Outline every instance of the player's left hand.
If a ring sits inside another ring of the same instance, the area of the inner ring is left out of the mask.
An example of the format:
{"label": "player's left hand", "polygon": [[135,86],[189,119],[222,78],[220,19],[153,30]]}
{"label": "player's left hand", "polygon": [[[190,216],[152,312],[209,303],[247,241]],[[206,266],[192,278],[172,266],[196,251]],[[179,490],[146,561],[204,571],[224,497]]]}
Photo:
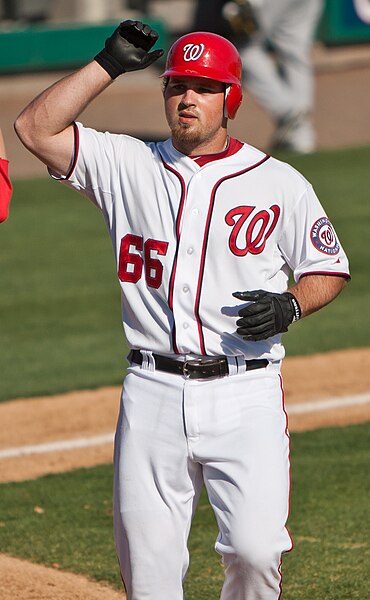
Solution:
{"label": "player's left hand", "polygon": [[266,339],[279,333],[286,332],[290,324],[300,318],[301,314],[301,310],[297,300],[289,291],[281,294],[269,292],[264,290],[252,290],[254,291],[234,292],[233,295],[237,299],[251,303],[239,310],[240,319],[236,322],[237,328],[237,333],[243,337],[246,341],[257,341]]}

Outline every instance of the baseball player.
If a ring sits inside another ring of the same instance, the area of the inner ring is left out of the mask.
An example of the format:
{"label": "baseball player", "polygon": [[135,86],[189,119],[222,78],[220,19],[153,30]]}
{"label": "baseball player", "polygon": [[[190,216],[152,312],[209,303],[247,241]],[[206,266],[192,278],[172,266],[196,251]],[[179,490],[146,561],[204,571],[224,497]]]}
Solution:
{"label": "baseball player", "polygon": [[[227,40],[213,33],[196,32],[183,36],[172,45],[162,77],[165,111],[171,135],[165,142],[147,143],[129,136],[98,132],[75,121],[83,109],[121,74],[150,66],[163,52],[153,49],[158,35],[148,26],[136,21],[124,21],[106,42],[104,48],[91,63],[53,85],[29,104],[15,122],[16,130],[23,143],[47,164],[52,175],[85,195],[101,210],[113,244],[122,299],[122,318],[129,348],[129,369],[124,382],[115,442],[114,527],[117,552],[128,600],[181,600],[189,561],[187,542],[192,517],[204,483],[220,529],[214,546],[222,557],[226,573],[221,600],[275,600],[281,596],[281,556],[293,547],[286,525],[289,507],[289,440],[280,369],[284,353],[281,337],[290,324],[329,303],[339,293],[349,277],[348,262],[331,223],[309,183],[297,171],[227,134],[228,120],[234,118],[242,99],[241,62],[236,48]],[[288,289],[288,274],[293,273],[295,283]]]}
{"label": "baseball player", "polygon": [[5,221],[8,217],[9,211],[9,204],[11,199],[12,191],[12,186],[11,182],[9,178],[8,169],[9,162],[6,157],[5,145],[1,129],[0,130],[0,223]]}

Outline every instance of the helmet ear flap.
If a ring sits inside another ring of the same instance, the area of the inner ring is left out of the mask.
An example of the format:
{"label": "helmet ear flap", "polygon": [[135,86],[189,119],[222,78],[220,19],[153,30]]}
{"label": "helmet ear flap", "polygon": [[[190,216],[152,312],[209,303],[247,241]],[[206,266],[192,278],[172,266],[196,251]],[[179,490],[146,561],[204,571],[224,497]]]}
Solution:
{"label": "helmet ear flap", "polygon": [[232,86],[227,86],[225,93],[225,98],[224,113],[225,117],[230,118],[231,120],[235,118],[238,109],[242,101],[242,92],[241,87],[234,84],[230,85]]}

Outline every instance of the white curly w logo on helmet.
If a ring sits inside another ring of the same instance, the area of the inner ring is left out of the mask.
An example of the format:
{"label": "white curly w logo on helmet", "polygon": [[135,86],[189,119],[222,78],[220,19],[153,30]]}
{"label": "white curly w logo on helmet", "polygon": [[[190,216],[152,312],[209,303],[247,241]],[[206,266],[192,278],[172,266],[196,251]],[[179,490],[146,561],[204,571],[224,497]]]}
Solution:
{"label": "white curly w logo on helmet", "polygon": [[183,49],[184,51],[184,60],[187,61],[193,61],[198,60],[203,53],[205,47],[203,43],[198,44],[194,44],[190,43],[190,44],[185,45]]}

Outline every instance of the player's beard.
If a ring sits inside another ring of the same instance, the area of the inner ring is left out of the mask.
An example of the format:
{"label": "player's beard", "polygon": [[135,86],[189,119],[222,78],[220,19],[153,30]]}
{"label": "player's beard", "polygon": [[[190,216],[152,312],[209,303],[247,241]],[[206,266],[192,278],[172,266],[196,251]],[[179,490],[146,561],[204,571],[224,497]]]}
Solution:
{"label": "player's beard", "polygon": [[176,146],[177,144],[183,146],[183,145],[196,146],[203,141],[203,137],[197,128],[190,126],[184,125],[186,126],[176,123],[171,127],[172,138]]}
{"label": "player's beard", "polygon": [[191,154],[193,150],[202,145],[203,146],[212,141],[220,129],[218,126],[213,126],[205,129],[195,125],[185,125],[178,122],[173,122],[170,127],[172,136],[173,146],[185,154]]}

